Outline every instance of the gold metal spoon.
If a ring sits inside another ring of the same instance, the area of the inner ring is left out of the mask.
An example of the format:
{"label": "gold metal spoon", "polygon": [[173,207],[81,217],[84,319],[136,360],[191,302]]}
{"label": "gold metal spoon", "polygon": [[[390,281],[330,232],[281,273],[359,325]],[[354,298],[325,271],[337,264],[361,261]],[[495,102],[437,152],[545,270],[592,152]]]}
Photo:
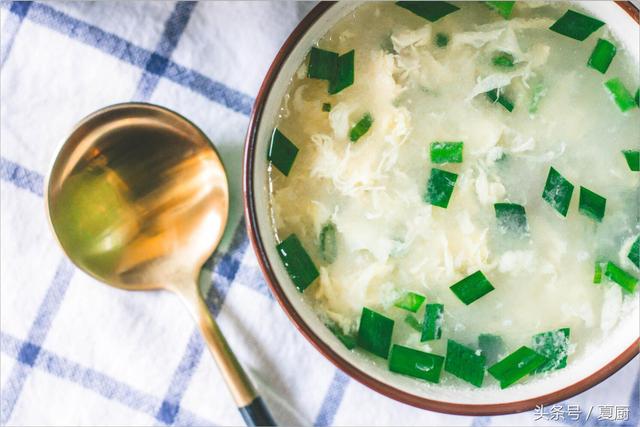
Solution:
{"label": "gold metal spoon", "polygon": [[227,222],[229,199],[227,178],[222,162],[210,141],[196,126],[175,112],[151,104],[127,103],[104,108],[83,119],[64,143],[55,160],[46,185],[46,206],[49,219],[58,241],[70,259],[80,268],[94,277],[112,286],[128,290],[167,289],[180,295],[199,325],[210,350],[246,423],[250,425],[275,425],[273,419],[231,350],[206,305],[199,290],[197,279],[203,265],[219,244]]}

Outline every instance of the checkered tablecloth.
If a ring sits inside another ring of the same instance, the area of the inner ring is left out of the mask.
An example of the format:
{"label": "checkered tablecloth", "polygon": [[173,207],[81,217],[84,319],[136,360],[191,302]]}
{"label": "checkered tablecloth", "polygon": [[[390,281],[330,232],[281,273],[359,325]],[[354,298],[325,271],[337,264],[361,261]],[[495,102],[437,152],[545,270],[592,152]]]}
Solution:
{"label": "checkered tablecloth", "polygon": [[285,2],[219,2],[197,3],[146,2],[62,3],[1,2],[1,156],[0,160],[1,210],[1,425],[238,425],[242,422],[195,326],[177,298],[166,292],[128,293],[102,285],[75,268],[56,245],[47,224],[43,202],[43,178],[59,144],[78,120],[100,107],[132,99],[164,105],[190,118],[215,142],[228,169],[232,195],[231,219],[223,246],[207,267],[205,290],[210,309],[279,421],[288,425],[569,425],[636,426],[639,419],[638,358],[601,385],[541,414],[536,412],[500,417],[458,417],[418,410],[378,395],[338,371],[299,334],[270,295],[249,246],[241,217],[241,152],[253,98],[270,63],[286,36],[314,4]]}

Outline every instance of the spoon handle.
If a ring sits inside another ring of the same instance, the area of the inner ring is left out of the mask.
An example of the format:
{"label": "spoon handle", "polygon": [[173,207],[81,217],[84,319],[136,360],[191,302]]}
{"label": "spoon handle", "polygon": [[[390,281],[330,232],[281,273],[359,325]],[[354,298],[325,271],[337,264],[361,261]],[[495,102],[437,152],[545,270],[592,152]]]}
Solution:
{"label": "spoon handle", "polygon": [[250,404],[243,407],[239,407],[239,410],[247,426],[277,426],[269,411],[265,405],[261,397],[257,396]]}
{"label": "spoon handle", "polygon": [[195,290],[196,296],[191,291],[183,290],[179,292],[192,310],[199,324],[201,332],[245,422],[249,426],[276,426],[275,422],[260,396],[256,392],[248,376],[233,353],[222,333],[207,307],[196,285]]}

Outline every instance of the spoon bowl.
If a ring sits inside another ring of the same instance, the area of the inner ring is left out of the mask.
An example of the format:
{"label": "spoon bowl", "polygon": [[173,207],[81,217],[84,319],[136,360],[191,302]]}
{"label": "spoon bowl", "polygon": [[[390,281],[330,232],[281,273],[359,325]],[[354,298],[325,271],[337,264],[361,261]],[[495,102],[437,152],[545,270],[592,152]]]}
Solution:
{"label": "spoon bowl", "polygon": [[127,289],[154,289],[178,285],[171,282],[188,274],[195,278],[203,264],[217,246],[224,232],[227,220],[229,200],[227,179],[221,160],[205,135],[183,117],[160,107],[143,104],[121,104],[98,111],[82,121],[66,141],[53,165],[47,188],[47,203],[53,228],[61,245],[70,258],[82,269],[96,278],[111,285]]}
{"label": "spoon bowl", "polygon": [[85,272],[109,285],[128,290],[167,289],[178,294],[200,326],[204,338],[245,420],[248,425],[274,425],[274,421],[232,352],[207,307],[198,288],[197,279],[203,265],[217,247],[224,233],[228,217],[229,197],[227,177],[221,160],[208,138],[192,123],[175,112],[152,104],[128,103],[107,107],[92,114],[81,121],[64,143],[55,160],[46,185],[46,207],[51,226],[61,246],[71,260]]}

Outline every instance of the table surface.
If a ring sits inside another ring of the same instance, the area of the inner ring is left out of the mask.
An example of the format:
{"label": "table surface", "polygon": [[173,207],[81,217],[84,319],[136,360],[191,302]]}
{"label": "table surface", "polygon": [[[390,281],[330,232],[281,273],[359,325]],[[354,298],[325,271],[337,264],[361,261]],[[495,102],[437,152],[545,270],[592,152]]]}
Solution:
{"label": "table surface", "polygon": [[1,151],[0,164],[1,206],[1,424],[6,425],[237,425],[242,423],[194,324],[176,297],[165,292],[129,293],[104,286],[73,267],[56,245],[48,227],[43,204],[43,180],[59,143],[79,119],[102,106],[131,100],[146,101],[172,108],[194,121],[215,142],[228,169],[231,189],[231,219],[223,246],[207,267],[205,290],[209,307],[280,422],[289,425],[561,425],[636,426],[639,418],[638,357],[605,382],[560,405],[526,413],[499,417],[460,417],[419,410],[379,395],[344,375],[320,355],[290,323],[267,289],[249,245],[241,216],[240,178],[242,146],[254,97],[271,60],[290,32],[314,3],[276,2],[212,2],[26,3],[2,1],[0,11],[1,27]]}

